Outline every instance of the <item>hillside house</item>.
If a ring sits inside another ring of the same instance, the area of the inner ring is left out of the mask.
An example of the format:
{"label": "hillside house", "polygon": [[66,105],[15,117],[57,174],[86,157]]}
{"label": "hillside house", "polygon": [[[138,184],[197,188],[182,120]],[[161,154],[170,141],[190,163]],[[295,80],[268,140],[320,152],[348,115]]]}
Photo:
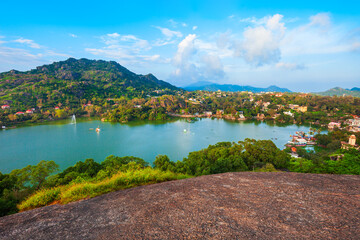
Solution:
{"label": "hillside house", "polygon": [[285,112],[287,111],[282,112],[286,115],[293,117],[294,117],[294,114],[291,112],[289,111]]}
{"label": "hillside house", "polygon": [[212,116],[212,112],[210,111],[205,111],[204,114],[206,117],[211,117]]}
{"label": "hillside house", "polygon": [[328,129],[331,130],[333,130],[335,128],[341,128],[341,123],[337,122],[330,122],[328,125]]}
{"label": "hillside house", "polygon": [[2,105],[1,108],[4,109],[9,109],[11,107],[8,105]]}
{"label": "hillside house", "polygon": [[307,106],[299,106],[297,109],[297,111],[302,112],[307,112]]}
{"label": "hillside house", "polygon": [[224,114],[224,110],[217,110],[216,115],[223,115]]}

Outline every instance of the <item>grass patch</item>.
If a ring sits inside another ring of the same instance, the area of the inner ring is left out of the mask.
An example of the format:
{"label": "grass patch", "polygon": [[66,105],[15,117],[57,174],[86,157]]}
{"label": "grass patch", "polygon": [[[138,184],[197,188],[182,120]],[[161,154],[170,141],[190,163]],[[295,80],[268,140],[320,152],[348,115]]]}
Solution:
{"label": "grass patch", "polygon": [[57,188],[43,189],[38,191],[22,202],[18,206],[19,210],[23,211],[32,209],[52,204],[54,202],[64,204],[83,199],[90,198],[110,192],[142,185],[144,185],[162,182],[180,179],[189,178],[190,176],[182,174],[178,174],[167,171],[162,171],[148,167],[148,168],[134,170],[130,170],[126,172],[120,172],[108,178],[98,181],[94,181],[78,183],[71,183],[67,185],[56,187]]}

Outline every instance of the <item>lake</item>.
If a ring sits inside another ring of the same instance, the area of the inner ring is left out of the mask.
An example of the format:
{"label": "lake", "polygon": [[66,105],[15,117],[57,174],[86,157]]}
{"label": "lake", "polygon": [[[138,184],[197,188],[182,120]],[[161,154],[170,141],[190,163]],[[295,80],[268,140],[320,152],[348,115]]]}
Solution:
{"label": "lake", "polygon": [[[53,160],[63,169],[73,165],[78,161],[91,158],[101,163],[108,155],[124,156],[136,156],[152,163],[158,154],[167,154],[172,161],[182,160],[190,152],[199,150],[221,141],[239,141],[248,138],[272,140],[280,149],[284,149],[284,144],[290,139],[290,135],[297,131],[308,131],[309,127],[293,125],[283,126],[270,125],[263,122],[235,122],[218,119],[211,119],[205,118],[191,124],[183,119],[163,122],[133,122],[126,124],[102,122],[98,120],[81,121],[76,124],[70,124],[70,120],[57,122],[51,124],[26,127],[0,131],[0,171],[7,174],[12,170],[35,164],[42,160]],[[99,126],[101,130],[98,134],[94,129]]]}

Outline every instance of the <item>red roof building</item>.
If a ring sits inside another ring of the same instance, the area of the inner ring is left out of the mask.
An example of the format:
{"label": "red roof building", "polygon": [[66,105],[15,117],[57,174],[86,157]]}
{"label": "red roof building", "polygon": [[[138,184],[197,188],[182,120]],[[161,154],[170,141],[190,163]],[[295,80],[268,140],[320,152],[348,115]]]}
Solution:
{"label": "red roof building", "polygon": [[24,115],[24,112],[17,112],[16,115]]}
{"label": "red roof building", "polygon": [[7,109],[11,107],[8,105],[2,105],[1,108],[3,109]]}

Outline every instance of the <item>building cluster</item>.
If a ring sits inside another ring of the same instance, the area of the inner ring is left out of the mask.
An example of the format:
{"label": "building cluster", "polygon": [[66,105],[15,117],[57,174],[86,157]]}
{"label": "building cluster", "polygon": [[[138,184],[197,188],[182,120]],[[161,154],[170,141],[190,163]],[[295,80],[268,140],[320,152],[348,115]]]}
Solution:
{"label": "building cluster", "polygon": [[296,104],[289,104],[288,107],[293,110],[299,112],[307,112],[307,106],[300,106]]}
{"label": "building cluster", "polygon": [[348,125],[348,131],[355,132],[360,132],[360,118],[359,118],[355,117],[357,118],[345,120],[347,121],[344,123]]}
{"label": "building cluster", "polygon": [[[328,128],[329,130],[340,129],[346,129],[347,131],[354,132],[360,132],[360,117],[359,119],[356,115],[355,118],[351,119],[347,119],[343,124],[340,122],[331,122],[328,124]],[[346,126],[342,128],[342,125],[344,125]]]}

